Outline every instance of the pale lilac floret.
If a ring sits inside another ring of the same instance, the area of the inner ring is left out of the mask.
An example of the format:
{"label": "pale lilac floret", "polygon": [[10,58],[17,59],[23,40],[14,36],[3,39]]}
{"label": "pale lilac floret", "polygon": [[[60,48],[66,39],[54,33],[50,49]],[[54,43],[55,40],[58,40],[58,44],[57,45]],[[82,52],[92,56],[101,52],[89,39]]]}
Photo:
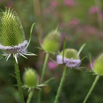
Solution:
{"label": "pale lilac floret", "polygon": [[0,44],[0,49],[2,49],[5,53],[6,54],[21,54],[22,53],[23,54],[27,52],[27,48],[25,48],[28,42],[27,41],[26,39],[24,42],[18,45],[14,46],[4,46]]}
{"label": "pale lilac floret", "polygon": [[[68,59],[64,57],[64,58],[61,55],[57,55],[56,59],[58,64],[63,64],[63,63],[66,63],[66,66],[71,67],[72,68],[77,66],[77,67],[80,66],[80,64],[81,62],[80,59],[74,60],[72,57],[71,59]],[[64,60],[63,60],[64,59]]]}
{"label": "pale lilac floret", "polygon": [[[4,46],[0,44],[0,49],[2,49],[4,53],[3,55],[7,57],[6,58],[7,61],[12,54],[18,64],[17,57],[20,56],[24,56],[22,57],[27,58],[23,55],[32,55],[32,54],[28,54],[27,51],[27,46],[28,42],[26,39],[24,42],[18,45],[12,46]],[[35,54],[33,54],[33,55],[34,55]]]}
{"label": "pale lilac floret", "polygon": [[62,64],[67,62],[67,59],[65,57],[63,61],[63,57],[61,55],[57,55],[56,59],[58,64]]}

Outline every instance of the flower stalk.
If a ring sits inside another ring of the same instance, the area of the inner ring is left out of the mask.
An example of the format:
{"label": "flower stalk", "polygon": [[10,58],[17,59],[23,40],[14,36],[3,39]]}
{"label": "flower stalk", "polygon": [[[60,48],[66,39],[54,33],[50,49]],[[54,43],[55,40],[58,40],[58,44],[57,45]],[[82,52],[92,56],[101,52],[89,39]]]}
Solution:
{"label": "flower stalk", "polygon": [[54,103],[58,103],[58,99],[62,88],[65,77],[68,69],[69,68],[65,66],[63,74],[61,80],[57,93],[57,95],[56,95]]}
{"label": "flower stalk", "polygon": [[83,102],[83,103],[87,103],[86,102],[94,88],[97,82],[100,77],[101,76],[97,75],[90,89]]}
{"label": "flower stalk", "polygon": [[33,95],[33,91],[32,89],[29,93],[28,100],[27,98],[27,103],[30,103],[31,99]]}
{"label": "flower stalk", "polygon": [[24,98],[22,88],[22,84],[20,78],[19,68],[17,62],[16,63],[15,58],[13,58],[14,60],[14,64],[16,76],[18,88],[20,96],[21,102],[21,103],[25,103],[24,100]]}
{"label": "flower stalk", "polygon": [[[46,53],[46,55],[43,67],[41,79],[40,84],[42,84],[43,83],[44,75],[46,69],[46,65],[49,57],[49,53]],[[41,99],[41,91],[42,93],[41,89],[39,92],[38,99],[38,103],[40,103]]]}

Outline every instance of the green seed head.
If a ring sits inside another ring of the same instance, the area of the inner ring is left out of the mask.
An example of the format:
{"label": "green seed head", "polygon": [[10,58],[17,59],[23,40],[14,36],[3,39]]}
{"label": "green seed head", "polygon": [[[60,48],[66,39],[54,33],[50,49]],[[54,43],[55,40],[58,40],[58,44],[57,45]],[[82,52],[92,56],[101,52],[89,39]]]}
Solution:
{"label": "green seed head", "polygon": [[93,69],[95,73],[95,74],[102,75],[103,77],[103,52],[97,59],[94,64],[94,69]]}
{"label": "green seed head", "polygon": [[[78,53],[77,50],[73,49],[68,48],[70,49],[65,49],[64,52],[64,57],[68,59],[74,58],[72,59],[78,59],[79,58],[77,54]],[[63,50],[61,53],[62,57],[63,55]]]}
{"label": "green seed head", "polygon": [[35,71],[36,70],[31,69],[33,68],[28,68],[25,72],[23,76],[23,80],[25,85],[28,87],[30,87],[35,88],[37,85],[38,84],[37,75]]}
{"label": "green seed head", "polygon": [[55,30],[55,31],[50,32],[44,40],[43,45],[42,46],[45,51],[52,53],[56,52],[59,48],[60,44],[60,33],[59,32]]}
{"label": "green seed head", "polygon": [[21,43],[23,43],[24,39],[25,41],[25,37],[24,33],[23,28],[17,15],[13,10],[10,10],[10,7],[8,10],[7,8],[5,12],[3,11],[1,12],[0,19],[0,43],[4,46],[13,46],[17,45]]}

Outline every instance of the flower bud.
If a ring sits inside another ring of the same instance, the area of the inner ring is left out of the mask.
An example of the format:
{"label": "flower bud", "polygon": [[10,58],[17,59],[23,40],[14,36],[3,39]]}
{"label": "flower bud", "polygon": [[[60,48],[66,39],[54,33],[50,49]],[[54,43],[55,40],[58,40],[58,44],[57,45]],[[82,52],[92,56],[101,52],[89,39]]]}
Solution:
{"label": "flower bud", "polygon": [[24,42],[25,38],[23,28],[17,15],[13,10],[10,10],[10,8],[8,9],[6,9],[6,11],[1,12],[0,23],[0,42],[2,46],[13,46],[18,45]]}
{"label": "flower bud", "polygon": [[28,68],[25,72],[23,76],[23,80],[25,85],[28,87],[30,87],[35,88],[37,85],[38,84],[37,75],[35,71],[36,70],[31,69],[33,68]]}
{"label": "flower bud", "polygon": [[60,44],[60,33],[59,32],[55,30],[55,31],[50,32],[44,40],[43,45],[42,46],[45,51],[52,53],[56,52],[59,48]]}
{"label": "flower bud", "polygon": [[[73,49],[68,48],[70,49],[65,49],[64,52],[64,57],[68,59],[72,59],[70,58],[74,59],[78,59],[79,58],[77,54],[78,53],[77,50]],[[62,57],[63,55],[63,50],[61,53]]]}
{"label": "flower bud", "polygon": [[103,52],[96,60],[94,64],[94,69],[92,70],[96,73],[94,74],[102,75],[103,77]]}

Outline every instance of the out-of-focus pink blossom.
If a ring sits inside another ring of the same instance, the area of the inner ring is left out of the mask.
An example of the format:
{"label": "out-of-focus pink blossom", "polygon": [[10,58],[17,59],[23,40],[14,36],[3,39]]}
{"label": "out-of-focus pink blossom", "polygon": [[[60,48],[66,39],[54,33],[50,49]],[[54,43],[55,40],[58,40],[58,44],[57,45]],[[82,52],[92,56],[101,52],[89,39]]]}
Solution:
{"label": "out-of-focus pink blossom", "polygon": [[46,13],[50,13],[51,12],[51,8],[49,7],[48,6],[45,10]]}
{"label": "out-of-focus pink blossom", "polygon": [[77,4],[73,1],[75,0],[64,0],[63,4],[64,2],[64,5],[73,7],[74,6]]}
{"label": "out-of-focus pink blossom", "polygon": [[64,37],[68,43],[69,40],[68,35],[65,33],[61,33],[61,38],[62,42],[61,40],[62,44],[64,41]]}
{"label": "out-of-focus pink blossom", "polygon": [[48,64],[49,69],[53,70],[56,69],[57,65],[55,62],[51,61],[49,61]]}
{"label": "out-of-focus pink blossom", "polygon": [[90,8],[89,11],[90,14],[94,14],[98,12],[99,10],[99,8],[95,6],[94,6]]}
{"label": "out-of-focus pink blossom", "polygon": [[61,23],[60,26],[61,30],[62,29],[67,27],[67,23]]}
{"label": "out-of-focus pink blossom", "polygon": [[88,67],[92,70],[94,66],[95,60],[96,59],[94,59],[91,64],[88,65]]}
{"label": "out-of-focus pink blossom", "polygon": [[6,6],[8,7],[12,7],[13,6],[13,2],[11,0],[7,2]]}
{"label": "out-of-focus pink blossom", "polygon": [[97,28],[95,27],[90,26],[88,25],[89,26],[84,26],[83,32],[84,31],[88,34],[97,34]]}
{"label": "out-of-focus pink blossom", "polygon": [[72,19],[74,20],[70,21],[69,26],[71,27],[75,27],[80,23],[79,19],[75,18],[77,19]]}
{"label": "out-of-focus pink blossom", "polygon": [[50,3],[52,7],[53,5],[55,8],[58,4],[57,1],[52,0]]}

